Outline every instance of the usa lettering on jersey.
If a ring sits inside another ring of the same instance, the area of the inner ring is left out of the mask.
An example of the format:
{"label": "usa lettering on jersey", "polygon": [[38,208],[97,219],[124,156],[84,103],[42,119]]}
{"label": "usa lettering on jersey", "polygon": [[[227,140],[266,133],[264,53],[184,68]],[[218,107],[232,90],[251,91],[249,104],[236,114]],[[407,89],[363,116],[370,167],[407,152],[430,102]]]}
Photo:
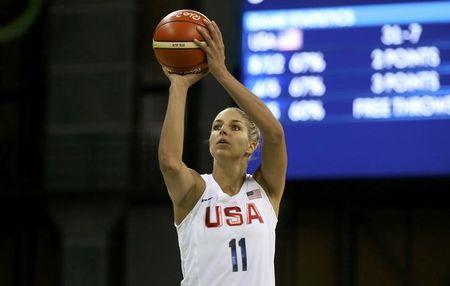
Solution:
{"label": "usa lettering on jersey", "polygon": [[240,207],[236,206],[222,208],[222,206],[215,206],[212,212],[210,206],[206,207],[205,220],[205,227],[212,228],[221,227],[225,220],[225,224],[232,227],[235,226],[239,226],[245,223],[248,224],[252,224],[255,220],[260,223],[265,223],[257,207],[254,203],[247,203],[245,212],[242,211]]}

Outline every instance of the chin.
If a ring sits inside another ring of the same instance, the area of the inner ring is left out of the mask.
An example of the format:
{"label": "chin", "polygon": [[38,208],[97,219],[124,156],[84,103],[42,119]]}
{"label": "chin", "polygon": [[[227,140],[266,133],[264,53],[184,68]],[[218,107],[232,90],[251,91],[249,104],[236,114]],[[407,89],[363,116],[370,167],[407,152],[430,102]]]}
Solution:
{"label": "chin", "polygon": [[212,154],[213,157],[216,158],[226,158],[231,157],[231,152],[229,150],[225,150],[221,149],[223,150],[215,150]]}
{"label": "chin", "polygon": [[231,159],[238,160],[242,157],[238,154],[234,153],[229,150],[223,149],[219,150],[215,150],[212,154],[211,152],[213,158],[217,160],[229,160]]}

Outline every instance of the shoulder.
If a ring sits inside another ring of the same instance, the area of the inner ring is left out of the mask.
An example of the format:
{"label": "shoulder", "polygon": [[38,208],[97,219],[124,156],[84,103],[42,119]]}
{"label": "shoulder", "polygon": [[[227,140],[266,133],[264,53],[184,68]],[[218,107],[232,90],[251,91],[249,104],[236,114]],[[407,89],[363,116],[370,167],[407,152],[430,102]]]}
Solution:
{"label": "shoulder", "polygon": [[253,178],[264,188],[270,197],[277,200],[281,200],[281,196],[283,192],[285,185],[285,181],[284,179],[274,184],[269,184],[269,181],[265,178],[260,165],[257,169],[253,174]]}
{"label": "shoulder", "polygon": [[178,225],[195,206],[203,194],[206,188],[206,183],[209,179],[207,174],[201,175],[196,171],[190,168],[189,171],[192,175],[194,179],[194,184],[191,190],[189,191],[181,202],[177,204],[173,204],[174,209],[175,213],[175,221]]}
{"label": "shoulder", "polygon": [[279,210],[279,206],[281,201],[281,197],[273,195],[274,194],[279,193],[270,188],[270,187],[266,182],[263,177],[260,171],[260,169],[257,169],[252,176],[251,174],[250,176],[250,180],[252,180],[256,182],[263,190],[268,198],[277,216],[278,216]]}
{"label": "shoulder", "polygon": [[209,174],[203,174],[201,175],[196,171],[192,169],[189,169],[194,179],[194,184],[193,188],[190,192],[188,199],[194,202],[194,204],[195,204],[203,193],[206,188],[207,183],[209,180]]}
{"label": "shoulder", "polygon": [[259,188],[269,197],[269,190],[268,190],[266,185],[265,185],[263,180],[261,180],[261,178],[254,174],[247,174],[247,176],[246,180],[248,183],[250,187],[254,187],[254,188],[258,187]]}

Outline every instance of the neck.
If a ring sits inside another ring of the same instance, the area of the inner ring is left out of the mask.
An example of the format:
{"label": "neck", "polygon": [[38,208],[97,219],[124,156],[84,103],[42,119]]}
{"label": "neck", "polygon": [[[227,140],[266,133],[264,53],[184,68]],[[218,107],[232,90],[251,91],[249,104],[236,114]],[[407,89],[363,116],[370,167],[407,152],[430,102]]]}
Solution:
{"label": "neck", "polygon": [[214,163],[212,175],[221,188],[223,192],[232,195],[238,193],[241,187],[244,182],[246,176],[247,162],[241,161],[238,163],[229,161],[225,162],[224,161],[214,160]]}

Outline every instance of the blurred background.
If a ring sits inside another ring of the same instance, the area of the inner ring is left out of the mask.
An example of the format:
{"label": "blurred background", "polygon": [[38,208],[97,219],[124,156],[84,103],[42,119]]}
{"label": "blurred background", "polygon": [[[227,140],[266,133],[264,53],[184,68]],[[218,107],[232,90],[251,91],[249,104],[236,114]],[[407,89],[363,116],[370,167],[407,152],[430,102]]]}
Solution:
{"label": "blurred background", "polygon": [[[294,74],[310,73],[316,76],[312,84],[328,80],[321,63],[320,58],[330,59],[340,52],[358,55],[358,49],[367,51],[366,70],[350,71],[355,74],[368,74],[366,87],[368,91],[372,74],[372,96],[357,86],[360,80],[344,83],[345,89],[339,89],[342,78],[330,76],[337,87],[328,86],[326,94],[320,84],[307,91],[290,92],[291,99],[303,97],[309,100],[306,107],[299,101],[286,101],[289,96],[283,81],[291,75],[265,68],[251,55],[278,49],[266,44],[279,34],[250,34],[261,30],[282,29],[271,25],[271,18],[243,20],[244,11],[321,7],[377,4],[382,1],[305,1],[171,0],[165,1],[118,0],[0,0],[0,286],[105,285],[125,286],[156,285],[178,285],[182,278],[177,240],[170,200],[163,184],[157,161],[157,146],[167,100],[168,83],[153,54],[151,43],[154,30],[159,21],[171,11],[186,8],[201,11],[220,25],[226,46],[227,65],[231,72],[268,103],[283,123],[287,132],[290,170],[277,229],[276,273],[277,285],[334,285],[338,286],[393,285],[450,285],[450,160],[450,101],[437,101],[436,116],[391,119],[375,126],[380,118],[387,119],[377,106],[363,105],[360,113],[348,111],[350,117],[342,121],[325,116],[321,108],[331,106],[332,98],[346,92],[361,98],[378,96],[431,94],[438,99],[449,94],[450,29],[448,4],[443,0],[441,9],[416,8],[414,15],[437,15],[442,26],[435,28],[429,19],[403,19],[397,35],[391,19],[385,19],[395,38],[377,45],[381,52],[403,45],[419,49],[418,27],[407,22],[423,20],[420,31],[435,31],[423,46],[437,45],[439,62],[413,64],[412,69],[439,73],[440,85],[423,85],[408,94],[386,84],[381,91],[374,84],[373,73],[406,68],[392,62],[374,66],[370,53],[376,45],[364,38],[365,32],[346,35],[346,45],[340,45],[335,33],[348,31],[349,22],[339,20],[329,36],[313,32],[327,23],[314,26],[314,21],[292,24],[305,29],[288,34],[294,41],[278,47],[283,57],[299,49],[323,52],[309,54],[310,61],[298,62]],[[211,161],[205,141],[209,135],[210,124],[217,112],[233,103],[210,75],[191,89],[187,109],[185,162],[201,173],[211,172]],[[369,141],[359,141],[347,148],[342,138],[358,138],[363,125],[365,139],[377,138],[367,149],[359,148]],[[344,61],[334,66],[337,70],[359,63]],[[283,111],[283,107],[295,102],[297,112]],[[363,157],[377,146],[384,147],[372,157]],[[262,60],[276,67],[278,56]],[[347,119],[360,127],[357,131],[345,123]],[[352,97],[348,106],[363,102]],[[409,131],[395,138],[403,126]],[[311,65],[311,58],[319,59],[319,65]],[[333,62],[327,61],[327,69],[333,71]],[[256,35],[261,41],[246,41]],[[372,27],[381,14],[375,14],[373,22]],[[331,132],[335,138],[322,136]],[[311,110],[306,115],[298,110]],[[414,121],[416,125],[400,125]]]}

